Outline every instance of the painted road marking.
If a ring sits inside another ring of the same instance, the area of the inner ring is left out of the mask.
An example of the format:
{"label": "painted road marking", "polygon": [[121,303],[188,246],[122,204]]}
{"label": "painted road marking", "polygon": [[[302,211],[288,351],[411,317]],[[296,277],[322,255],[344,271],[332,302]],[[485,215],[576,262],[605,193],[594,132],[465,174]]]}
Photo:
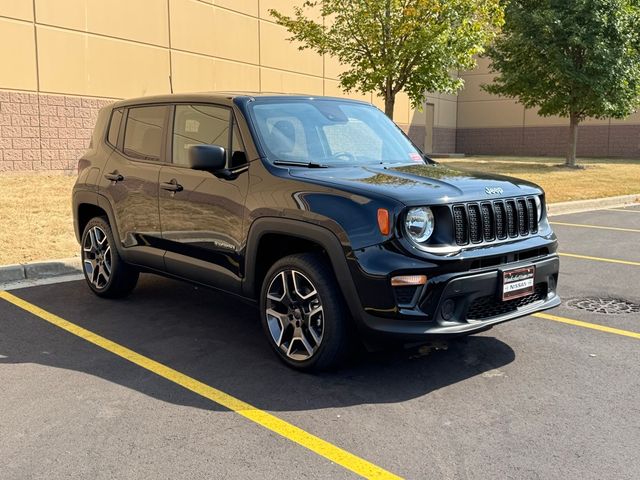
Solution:
{"label": "painted road marking", "polygon": [[582,321],[557,316],[544,313],[536,313],[531,316],[544,319],[550,320],[567,324],[581,327],[619,335],[628,337],[640,340],[640,333],[619,329]]}
{"label": "painted road marking", "polygon": [[0,291],[0,298],[64,330],[176,384],[216,403],[281,436],[308,449],[317,454],[365,478],[376,479],[397,479],[401,478],[379,467],[273,415],[171,368],[53,314],[5,291]]}
{"label": "painted road marking", "polygon": [[637,266],[640,266],[640,262],[628,261],[624,260],[612,259],[597,257],[582,255],[566,253],[559,253],[558,255],[560,256],[580,259],[618,264]]}
{"label": "painted road marking", "polygon": [[617,231],[629,232],[640,233],[640,229],[635,229],[623,228],[613,227],[599,226],[579,224],[559,222],[550,222],[550,224],[554,225],[567,226],[584,228],[599,229]]}
{"label": "painted road marking", "polygon": [[624,212],[629,213],[640,213],[640,210],[621,209],[615,208],[605,209],[608,211]]}

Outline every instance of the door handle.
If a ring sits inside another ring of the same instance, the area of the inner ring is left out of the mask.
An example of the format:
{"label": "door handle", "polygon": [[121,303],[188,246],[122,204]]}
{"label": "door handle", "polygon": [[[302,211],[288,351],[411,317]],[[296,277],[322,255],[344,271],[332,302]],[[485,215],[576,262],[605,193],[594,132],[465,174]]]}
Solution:
{"label": "door handle", "polygon": [[179,192],[183,190],[183,186],[179,184],[177,180],[175,178],[168,182],[161,182],[160,186],[161,186],[162,189],[172,192]]}
{"label": "door handle", "polygon": [[118,182],[122,181],[124,180],[124,176],[120,174],[116,171],[104,175],[105,178],[111,181]]}

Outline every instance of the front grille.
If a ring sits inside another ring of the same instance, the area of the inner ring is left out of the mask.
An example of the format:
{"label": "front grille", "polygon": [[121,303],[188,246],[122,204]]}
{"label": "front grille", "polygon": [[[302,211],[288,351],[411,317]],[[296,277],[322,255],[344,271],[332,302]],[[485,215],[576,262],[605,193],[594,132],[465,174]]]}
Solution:
{"label": "front grille", "polygon": [[457,245],[465,245],[527,236],[531,234],[537,233],[537,222],[538,214],[535,199],[527,197],[488,202],[457,204],[452,207],[455,241]]}
{"label": "front grille", "polygon": [[466,316],[467,320],[484,320],[512,313],[523,307],[545,299],[547,295],[547,283],[536,284],[534,293],[528,296],[504,302],[492,295],[481,297],[475,300],[468,309]]}
{"label": "front grille", "polygon": [[505,204],[507,215],[507,227],[506,229],[509,237],[516,237],[517,235],[516,217],[515,206],[515,202],[511,200],[512,201],[506,201]]}
{"label": "front grille", "polygon": [[468,207],[469,231],[470,239],[472,243],[481,243],[483,240],[483,236],[482,221],[480,215],[479,206],[476,204],[469,204]]}
{"label": "front grille", "polygon": [[507,238],[506,225],[506,213],[504,203],[500,202],[493,204],[495,215],[497,238],[501,240]]}
{"label": "front grille", "polygon": [[484,236],[485,239],[490,241],[495,239],[494,229],[495,229],[494,213],[491,205],[484,203],[481,205],[482,215],[482,220]]}
{"label": "front grille", "polygon": [[527,198],[527,206],[529,230],[532,233],[537,233],[538,229],[538,216],[539,212],[535,200],[532,198]]}
{"label": "front grille", "polygon": [[466,219],[466,210],[464,206],[453,206],[454,225],[456,241],[457,245],[464,245],[468,243],[467,238],[468,227],[468,223]]}

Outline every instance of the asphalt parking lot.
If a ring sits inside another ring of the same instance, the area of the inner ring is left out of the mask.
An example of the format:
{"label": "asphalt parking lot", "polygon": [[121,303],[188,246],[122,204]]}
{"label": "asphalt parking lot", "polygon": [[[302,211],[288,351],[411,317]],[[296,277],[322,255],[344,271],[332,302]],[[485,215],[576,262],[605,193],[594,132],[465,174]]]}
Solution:
{"label": "asphalt parking lot", "polygon": [[552,217],[561,244],[561,275],[559,289],[565,303],[545,316],[533,316],[503,324],[483,334],[449,342],[446,349],[362,355],[343,371],[318,375],[301,374],[284,367],[269,350],[253,308],[214,292],[146,274],[131,297],[122,301],[98,300],[79,280],[10,291],[25,304],[0,297],[0,479],[146,478],[151,479],[301,479],[377,477],[402,478],[640,479],[640,313],[603,314],[572,308],[570,300],[591,297],[620,299],[640,305],[640,206]]}

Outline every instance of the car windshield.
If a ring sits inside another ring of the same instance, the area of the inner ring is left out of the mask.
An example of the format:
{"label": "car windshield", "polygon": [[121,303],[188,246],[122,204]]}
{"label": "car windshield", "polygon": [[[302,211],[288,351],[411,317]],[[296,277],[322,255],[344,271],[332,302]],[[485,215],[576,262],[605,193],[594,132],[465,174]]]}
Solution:
{"label": "car windshield", "polygon": [[259,140],[269,160],[273,161],[328,166],[423,163],[423,156],[392,121],[378,109],[370,105],[329,99],[298,99],[292,100],[257,102],[252,104],[250,108]]}

